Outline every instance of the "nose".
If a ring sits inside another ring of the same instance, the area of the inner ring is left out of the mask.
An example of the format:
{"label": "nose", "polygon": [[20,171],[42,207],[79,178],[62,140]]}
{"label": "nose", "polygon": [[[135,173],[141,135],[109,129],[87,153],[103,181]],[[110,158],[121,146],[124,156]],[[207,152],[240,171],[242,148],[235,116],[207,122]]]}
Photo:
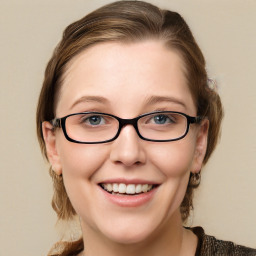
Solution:
{"label": "nose", "polygon": [[130,167],[134,165],[143,164],[145,163],[146,159],[145,149],[144,148],[142,144],[146,142],[142,140],[141,140],[138,135],[135,129],[132,125],[127,125],[122,128],[118,138],[113,142],[110,155],[110,158],[112,162],[122,164],[128,167]]}

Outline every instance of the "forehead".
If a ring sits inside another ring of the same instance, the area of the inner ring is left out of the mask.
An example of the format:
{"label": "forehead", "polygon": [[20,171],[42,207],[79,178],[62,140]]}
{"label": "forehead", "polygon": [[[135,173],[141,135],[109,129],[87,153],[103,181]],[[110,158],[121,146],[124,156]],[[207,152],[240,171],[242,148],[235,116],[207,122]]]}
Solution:
{"label": "forehead", "polygon": [[69,106],[75,101],[81,97],[86,96],[100,96],[105,97],[109,102],[129,105],[133,100],[141,102],[145,101],[147,97],[158,96],[166,96],[175,97],[186,102],[189,107],[193,107],[193,102],[191,94],[189,91],[184,73],[184,67],[181,57],[175,52],[165,47],[162,41],[147,40],[147,41],[126,44],[114,42],[100,43],[85,50],[70,61],[67,66],[63,79],[59,100],[57,104],[57,113]]}

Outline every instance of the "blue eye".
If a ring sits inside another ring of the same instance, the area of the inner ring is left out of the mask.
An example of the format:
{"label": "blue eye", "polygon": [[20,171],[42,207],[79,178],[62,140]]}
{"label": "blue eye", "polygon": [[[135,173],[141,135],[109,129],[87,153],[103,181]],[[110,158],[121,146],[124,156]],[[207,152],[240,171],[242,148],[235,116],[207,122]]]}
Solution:
{"label": "blue eye", "polygon": [[95,126],[105,124],[105,121],[103,117],[99,115],[95,115],[91,116],[87,117],[89,116],[87,116],[83,118],[82,123],[89,125]]}
{"label": "blue eye", "polygon": [[172,122],[170,119],[167,115],[163,115],[162,114],[158,115],[155,115],[153,118],[155,123],[158,124],[163,124]]}
{"label": "blue eye", "polygon": [[88,118],[87,117],[88,122],[92,125],[97,125],[101,124],[102,120],[102,117],[100,116],[92,116]]}

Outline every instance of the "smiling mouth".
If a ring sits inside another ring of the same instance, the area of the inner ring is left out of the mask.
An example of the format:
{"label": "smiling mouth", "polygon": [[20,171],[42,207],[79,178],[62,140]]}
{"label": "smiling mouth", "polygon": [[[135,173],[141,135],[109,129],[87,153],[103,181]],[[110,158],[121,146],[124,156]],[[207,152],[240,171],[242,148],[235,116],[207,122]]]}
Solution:
{"label": "smiling mouth", "polygon": [[115,195],[137,195],[149,192],[150,191],[157,187],[159,185],[153,184],[133,184],[115,183],[99,183],[100,187],[109,193]]}

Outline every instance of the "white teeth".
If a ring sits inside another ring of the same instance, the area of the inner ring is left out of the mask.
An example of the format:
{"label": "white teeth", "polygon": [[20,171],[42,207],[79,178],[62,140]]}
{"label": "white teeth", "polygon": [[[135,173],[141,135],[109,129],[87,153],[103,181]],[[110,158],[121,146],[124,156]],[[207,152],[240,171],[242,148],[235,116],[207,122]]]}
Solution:
{"label": "white teeth", "polygon": [[135,185],[134,184],[130,184],[126,186],[126,194],[135,194]]}
{"label": "white teeth", "polygon": [[112,192],[113,188],[112,190],[112,184],[108,183],[107,185],[107,189],[106,187],[107,191]]}
{"label": "white teeth", "polygon": [[124,194],[122,193],[126,193],[126,185],[121,183],[120,185],[119,183],[119,188],[118,192]]}
{"label": "white teeth", "polygon": [[147,192],[148,188],[148,184],[143,184],[142,186],[142,190],[143,192]]}
{"label": "white teeth", "polygon": [[119,190],[119,185],[116,183],[114,183],[113,186],[113,190],[114,192],[118,192]]}
{"label": "white teeth", "polygon": [[143,185],[139,184],[137,185],[136,186],[136,193],[141,193],[142,191],[142,186]]}
{"label": "white teeth", "polygon": [[118,184],[116,183],[103,183],[102,186],[105,190],[113,194],[119,193],[120,194],[138,194],[143,192],[144,193],[150,191],[153,187],[153,185],[151,184],[127,184],[127,185],[123,183]]}

